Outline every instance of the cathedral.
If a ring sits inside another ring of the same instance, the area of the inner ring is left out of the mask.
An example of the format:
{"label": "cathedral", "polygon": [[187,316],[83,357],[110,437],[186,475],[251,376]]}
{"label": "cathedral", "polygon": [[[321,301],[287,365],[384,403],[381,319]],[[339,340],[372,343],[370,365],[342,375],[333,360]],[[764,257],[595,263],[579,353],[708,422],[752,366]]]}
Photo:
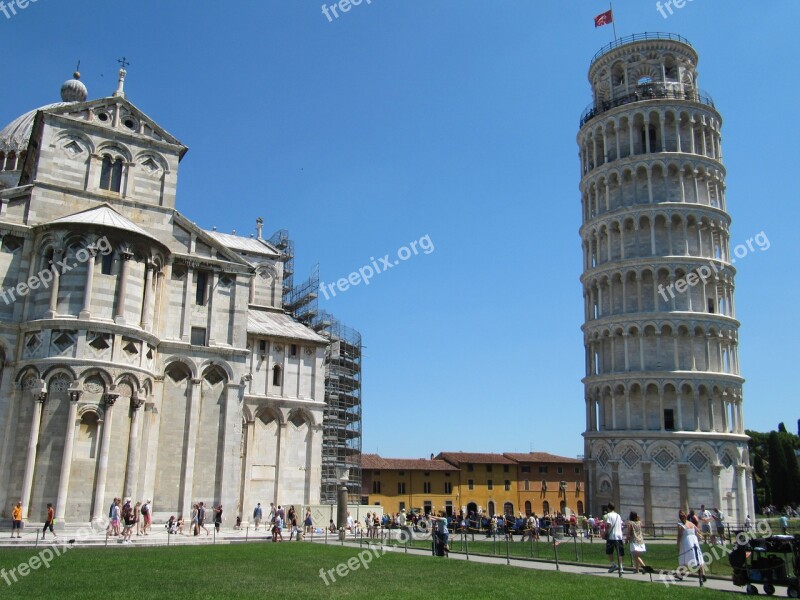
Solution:
{"label": "cathedral", "polygon": [[256,502],[306,505],[319,503],[321,486],[326,338],[294,319],[282,306],[285,254],[262,237],[261,218],[249,237],[204,230],[176,209],[178,166],[187,148],[126,98],[124,67],[113,95],[91,101],[78,73],[61,87],[61,101],[23,114],[0,131],[0,505],[7,519],[12,505],[21,500],[25,519],[42,519],[50,502],[60,523],[83,523],[104,518],[113,497],[152,500],[154,519],[189,514],[193,502],[224,506],[227,521],[240,514],[246,519]]}

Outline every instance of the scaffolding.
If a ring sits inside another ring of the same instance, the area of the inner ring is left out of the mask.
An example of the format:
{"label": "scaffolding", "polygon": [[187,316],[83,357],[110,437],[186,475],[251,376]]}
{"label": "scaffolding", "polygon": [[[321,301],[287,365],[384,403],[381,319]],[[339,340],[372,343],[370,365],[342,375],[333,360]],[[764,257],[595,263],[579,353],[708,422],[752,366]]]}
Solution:
{"label": "scaffolding", "polygon": [[325,383],[325,405],[323,428],[321,502],[325,504],[336,504],[340,476],[347,469],[349,473],[348,487],[348,501],[353,504],[361,501],[362,397],[361,393],[362,347],[361,334],[356,330],[343,324],[331,314],[318,309],[319,265],[315,266],[309,278],[294,286],[294,245],[286,230],[279,230],[268,241],[282,251],[284,260],[283,307],[297,320],[328,340],[324,361]]}

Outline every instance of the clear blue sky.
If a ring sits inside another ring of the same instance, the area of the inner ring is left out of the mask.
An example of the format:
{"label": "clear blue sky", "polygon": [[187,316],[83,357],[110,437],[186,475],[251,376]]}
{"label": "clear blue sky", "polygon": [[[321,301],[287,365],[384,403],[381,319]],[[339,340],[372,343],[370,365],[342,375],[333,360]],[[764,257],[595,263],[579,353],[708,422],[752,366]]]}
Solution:
{"label": "clear blue sky", "polygon": [[[288,228],[296,242],[298,275],[303,276],[319,261],[323,280],[333,281],[428,234],[435,248],[321,304],[364,335],[364,450],[397,457],[418,457],[442,450],[582,452],[583,370],[579,174],[576,139],[579,116],[591,99],[586,73],[591,56],[612,38],[612,27],[593,28],[593,17],[609,6],[595,1],[366,0],[330,23],[321,11],[321,0],[245,2],[141,0],[135,3],[40,0],[9,20],[0,14],[2,97],[0,120],[3,124],[25,111],[58,100],[58,89],[79,61],[91,99],[109,95],[115,90],[117,57],[131,60],[126,88],[129,99],[189,147],[179,173],[178,209],[205,228],[253,233],[257,216],[264,216],[266,231]],[[616,0],[617,33],[668,31],[687,36],[700,54],[700,86],[712,95],[724,118],[723,149],[728,174],[727,203],[733,217],[732,246],[764,230],[772,246],[738,261],[736,297],[747,427],[766,431],[784,420],[793,432],[800,410],[796,389],[798,298],[796,154],[800,4],[793,0],[762,2],[694,0],[665,20],[650,1]]]}

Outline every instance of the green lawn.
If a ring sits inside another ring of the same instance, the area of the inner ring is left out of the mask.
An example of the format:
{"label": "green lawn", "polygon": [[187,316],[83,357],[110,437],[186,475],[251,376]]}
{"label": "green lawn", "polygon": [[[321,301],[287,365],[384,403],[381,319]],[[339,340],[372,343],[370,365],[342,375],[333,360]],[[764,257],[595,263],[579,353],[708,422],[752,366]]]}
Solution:
{"label": "green lawn", "polygon": [[[649,600],[664,598],[723,598],[723,593],[685,585],[669,587],[615,579],[547,572],[391,552],[372,557],[366,571],[358,561],[359,549],[304,543],[251,543],[247,544],[185,547],[74,549],[54,559],[47,570],[42,567],[9,586],[0,578],[0,597],[71,599],[155,598],[230,599],[271,597],[312,599],[343,598],[444,598],[456,600],[527,597],[617,599],[646,593]],[[0,550],[0,567],[7,571],[37,555],[33,549]],[[335,569],[349,560],[360,566],[343,577],[334,573],[335,580],[325,584],[319,574],[320,569]]]}

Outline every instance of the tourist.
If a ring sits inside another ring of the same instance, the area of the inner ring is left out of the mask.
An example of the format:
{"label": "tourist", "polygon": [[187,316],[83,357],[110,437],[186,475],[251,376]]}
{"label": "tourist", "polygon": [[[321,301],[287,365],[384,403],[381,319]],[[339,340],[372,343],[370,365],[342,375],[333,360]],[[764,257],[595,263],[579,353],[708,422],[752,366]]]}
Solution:
{"label": "tourist", "polygon": [[112,517],[111,524],[114,536],[119,536],[121,533],[120,527],[121,517],[121,499],[117,498],[112,508]]}
{"label": "tourist", "polygon": [[629,516],[626,539],[630,546],[629,548],[632,556],[633,564],[635,573],[644,573],[644,569],[645,565],[640,555],[646,552],[646,547],[643,535],[642,524],[637,513],[632,511]]}
{"label": "tourist", "polygon": [[745,533],[746,532],[750,532],[752,529],[752,520],[750,515],[748,514],[745,519],[744,524]]}
{"label": "tourist", "polygon": [[781,529],[783,535],[787,535],[789,526],[789,520],[786,513],[782,513],[779,519],[779,525]]}
{"label": "tourist", "polygon": [[697,526],[688,521],[686,513],[682,509],[679,513],[679,521],[677,533],[677,542],[679,557],[679,568],[676,576],[680,581],[684,577],[687,569],[692,568],[698,568],[701,580],[705,581],[703,553],[699,542]]}
{"label": "tourist", "polygon": [[439,556],[449,556],[449,535],[447,519],[444,512],[440,511],[438,517],[431,514],[430,518],[433,528],[433,533],[435,537],[435,546],[437,550],[436,555]]}
{"label": "tourist", "polygon": [[54,526],[55,515],[53,507],[51,503],[47,503],[47,513],[42,532],[42,540],[46,539],[45,538],[45,534],[48,528],[54,537],[59,537],[55,534],[53,524]]}
{"label": "tourist", "polygon": [[290,528],[290,536],[289,540],[291,541],[296,533],[298,536],[298,540],[300,539],[298,527],[296,514],[293,507],[292,507],[289,514],[290,514],[288,525]]}
{"label": "tourist", "polygon": [[183,535],[184,533],[184,529],[185,523],[183,518],[182,515],[178,517],[176,525],[177,530],[177,534]]}
{"label": "tourist", "polygon": [[715,537],[711,535],[711,526],[712,516],[710,511],[706,510],[705,505],[701,504],[699,516],[701,530],[704,543],[709,544],[709,536],[711,536],[711,543],[714,543]]}
{"label": "tourist", "polygon": [[337,529],[335,524],[333,520],[332,519],[329,521],[329,525],[328,529],[330,533],[336,533]]}
{"label": "tourist", "polygon": [[[287,515],[287,527],[293,527],[293,521],[296,525],[296,512],[293,504],[289,509]],[[291,533],[294,532],[290,532],[290,540],[291,538]]]}
{"label": "tourist", "polygon": [[136,534],[138,537],[141,533],[141,502],[137,501],[134,507],[134,521],[136,525]]}
{"label": "tourist", "polygon": [[306,512],[304,521],[305,533],[309,534],[313,532],[313,521],[311,511],[309,508]]}
{"label": "tourist", "polygon": [[171,515],[168,520],[165,526],[169,535],[173,535],[178,532],[177,521],[174,515]]}
{"label": "tourist", "polygon": [[717,540],[717,544],[723,545],[725,538],[725,515],[717,508],[713,508],[712,518],[714,522],[714,530],[716,534]]}
{"label": "tourist", "polygon": [[12,508],[12,529],[11,536],[12,540],[15,537],[14,532],[16,531],[17,535],[15,536],[19,539],[21,538],[22,520],[22,505],[20,501]]}
{"label": "tourist", "polygon": [[191,524],[190,526],[192,535],[195,536],[199,535],[198,518],[198,512],[199,507],[198,504],[194,504],[192,508],[191,515]]}
{"label": "tourist", "polygon": [[[615,511],[615,505],[609,501],[608,506],[608,511],[604,518],[603,522],[606,530],[606,546],[605,551],[610,563],[609,572],[619,570],[620,575],[624,572],[622,564],[622,558],[624,554],[622,519],[620,515]],[[615,553],[619,563],[615,562]]]}
{"label": "tourist", "polygon": [[141,509],[141,514],[144,522],[142,528],[142,535],[148,535],[151,527],[152,521],[152,512],[151,499],[147,499]]}
{"label": "tourist", "polygon": [[253,512],[253,517],[255,526],[255,530],[258,531],[258,529],[262,520],[263,514],[261,505],[262,504],[258,503]]}
{"label": "tourist", "polygon": [[284,541],[282,537],[281,526],[280,521],[280,517],[276,516],[273,520],[272,535],[272,542]]}
{"label": "tourist", "polygon": [[205,521],[206,510],[203,501],[198,504],[197,518],[198,528],[198,534],[200,528],[204,530],[208,537],[209,532],[204,523]]}
{"label": "tourist", "polygon": [[221,504],[218,507],[214,508],[214,522],[215,532],[218,533],[220,532],[222,522],[223,508]]}
{"label": "tourist", "polygon": [[267,521],[272,524],[273,519],[277,516],[277,512],[274,503],[270,502],[270,511],[267,517]]}
{"label": "tourist", "polygon": [[123,543],[131,543],[131,540],[130,540],[135,522],[133,510],[130,499],[126,499],[124,506],[122,508],[122,518],[124,526],[123,535]]}

